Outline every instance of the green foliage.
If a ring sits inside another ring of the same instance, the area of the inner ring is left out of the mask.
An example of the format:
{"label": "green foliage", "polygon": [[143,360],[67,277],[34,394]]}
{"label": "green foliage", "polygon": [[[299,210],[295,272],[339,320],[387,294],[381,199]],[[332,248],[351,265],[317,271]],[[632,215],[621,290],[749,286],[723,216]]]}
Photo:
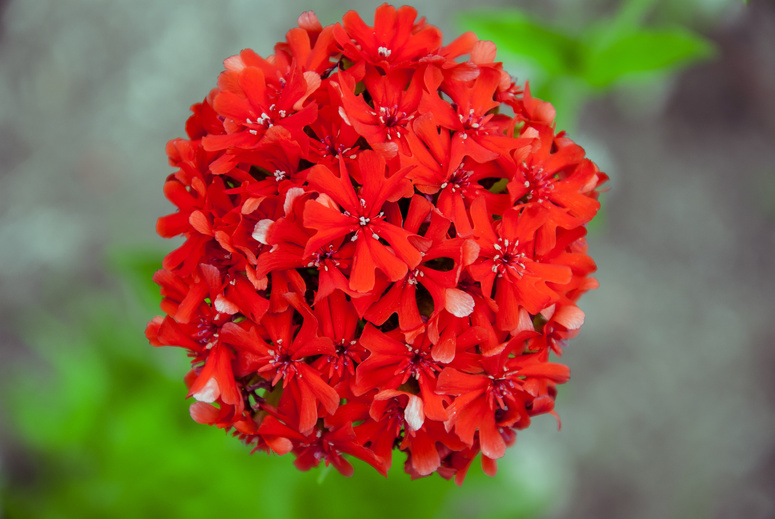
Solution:
{"label": "green foliage", "polygon": [[159,517],[192,519],[219,516],[319,517],[336,519],[409,516],[432,518],[490,517],[507,519],[535,517],[551,503],[554,488],[547,474],[526,473],[510,459],[503,460],[498,478],[486,478],[475,461],[463,489],[436,476],[411,482],[403,470],[403,455],[396,455],[388,480],[367,465],[354,460],[355,476],[349,479],[324,468],[302,474],[293,465],[291,456],[250,455],[248,447],[217,428],[200,425],[190,420],[182,377],[190,365],[182,349],[150,347],[143,334],[144,323],[157,310],[136,303],[158,298],[158,289],[144,282],[160,263],[160,255],[149,252],[116,252],[110,261],[136,288],[132,290],[111,289],[110,293],[86,293],[70,301],[64,318],[38,314],[19,327],[35,355],[0,380],[0,387],[8,412],[8,430],[33,473],[23,480],[12,477],[0,482],[0,516],[11,518],[115,518]]}
{"label": "green foliage", "polygon": [[495,41],[500,51],[499,60],[526,64],[531,70],[530,84],[534,94],[555,104],[558,110],[559,128],[574,128],[579,110],[591,96],[640,78],[647,82],[653,76],[662,76],[713,55],[713,46],[704,38],[683,27],[643,27],[642,20],[652,7],[653,0],[629,0],[623,2],[614,16],[589,26],[579,28],[575,32],[563,31],[517,11],[477,11],[464,13],[460,20],[466,29],[474,30],[480,38]]}
{"label": "green foliage", "polygon": [[575,39],[535,21],[519,11],[493,11],[489,12],[475,12],[463,14],[463,24],[475,32],[480,38],[493,40],[498,46],[499,51],[508,56],[521,56],[533,65],[554,76],[567,74],[579,61],[577,43]]}
{"label": "green foliage", "polygon": [[128,286],[140,300],[141,304],[149,308],[156,308],[161,300],[159,288],[152,279],[155,272],[161,268],[161,259],[164,253],[156,249],[141,248],[135,249],[128,249],[124,247],[115,247],[108,250],[107,255],[108,269],[122,277]]}
{"label": "green foliage", "polygon": [[683,28],[666,29],[634,32],[626,34],[595,50],[595,46],[589,45],[590,51],[586,58],[581,77],[593,87],[606,88],[634,73],[662,71],[686,63],[709,56],[713,50],[710,44],[696,35]]}

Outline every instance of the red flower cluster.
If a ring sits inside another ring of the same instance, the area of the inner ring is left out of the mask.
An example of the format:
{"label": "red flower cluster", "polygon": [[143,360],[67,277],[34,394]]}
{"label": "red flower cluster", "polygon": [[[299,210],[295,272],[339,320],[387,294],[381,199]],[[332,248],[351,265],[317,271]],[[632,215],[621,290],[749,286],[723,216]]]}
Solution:
{"label": "red flower cluster", "polygon": [[556,385],[568,381],[569,368],[549,360],[580,327],[585,316],[575,303],[584,291],[596,287],[594,263],[586,253],[585,225],[598,211],[597,188],[607,178],[569,138],[553,129],[554,108],[516,85],[495,59],[496,45],[467,33],[443,47],[441,31],[419,19],[413,7],[379,6],[371,28],[352,10],[341,23],[325,27],[308,11],[267,59],[248,49],[227,59],[217,85],[186,122],[187,139],[172,140],[166,149],[175,172],[167,180],[163,191],[179,211],[159,219],[157,229],[163,237],[186,236],[182,246],[168,255],[154,278],[161,287],[164,316],[150,321],[146,332],[151,344],[185,347],[193,365],[185,379],[194,402],[189,411],[195,421],[230,430],[256,449],[296,456],[295,466],[304,471],[324,461],[349,476],[353,469],[343,454],[353,455],[386,474],[395,448],[408,454],[404,469],[415,478],[437,472],[461,483],[474,457],[481,451],[485,473],[495,474],[497,460],[534,415],[553,413]]}

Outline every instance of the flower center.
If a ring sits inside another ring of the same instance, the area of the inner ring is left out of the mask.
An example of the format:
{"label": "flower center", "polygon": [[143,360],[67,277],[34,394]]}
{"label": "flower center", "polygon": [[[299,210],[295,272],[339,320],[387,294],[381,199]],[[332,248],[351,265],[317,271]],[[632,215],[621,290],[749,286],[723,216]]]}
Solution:
{"label": "flower center", "polygon": [[357,340],[352,340],[342,339],[339,344],[335,345],[336,351],[336,355],[329,355],[325,362],[328,364],[333,364],[331,370],[341,377],[346,369],[351,375],[355,375],[355,366],[362,361],[353,347],[357,344]]}
{"label": "flower center", "polygon": [[458,114],[459,119],[465,129],[478,130],[484,123],[485,116],[475,116],[475,109],[470,109],[466,118],[463,114]]}
{"label": "flower center", "polygon": [[552,177],[545,174],[543,167],[528,167],[524,161],[522,166],[526,179],[524,184],[528,191],[524,198],[526,203],[531,202],[542,203],[548,199],[551,191],[555,188],[554,182]]}
{"label": "flower center", "polygon": [[331,244],[329,244],[326,250],[321,249],[311,254],[311,258],[306,267],[315,267],[319,269],[321,268],[321,263],[324,270],[328,272],[329,268],[325,263],[325,260],[329,260],[333,261],[334,265],[339,266],[339,261],[334,258],[337,252]]}
{"label": "flower center", "polygon": [[270,358],[266,366],[263,367],[258,370],[259,373],[275,370],[275,375],[272,381],[273,386],[277,384],[282,378],[285,384],[293,376],[297,374],[295,363],[298,361],[292,359],[290,355],[284,350],[282,338],[276,341],[276,349],[267,350]]}
{"label": "flower center", "polygon": [[499,409],[504,410],[508,410],[508,404],[504,401],[513,398],[513,390],[516,389],[513,381],[509,379],[494,379],[494,377],[490,376],[493,380],[490,389],[490,396],[493,400],[493,404],[497,403]]}
{"label": "flower center", "polygon": [[407,124],[414,118],[414,115],[409,115],[404,111],[399,111],[398,105],[394,104],[391,106],[380,106],[378,112],[372,112],[377,116],[380,123],[386,130],[386,139],[390,140],[393,138],[401,138],[401,130],[405,128]]}
{"label": "flower center", "polygon": [[416,285],[418,281],[418,278],[425,276],[424,272],[423,272],[417,268],[408,275],[407,279],[407,283],[411,285]]}
{"label": "flower center", "polygon": [[443,189],[450,186],[453,193],[457,190],[465,191],[471,184],[470,176],[472,172],[463,169],[463,165],[462,162],[446,182],[442,183],[440,187]]}
{"label": "flower center", "polygon": [[507,239],[501,237],[493,246],[497,253],[493,257],[493,263],[492,272],[498,272],[499,277],[506,272],[511,272],[520,277],[524,274],[525,266],[523,261],[525,257],[525,253],[519,250],[519,239],[512,243]]}
{"label": "flower center", "polygon": [[256,120],[252,120],[249,118],[246,119],[246,124],[250,127],[249,132],[253,135],[258,135],[258,131],[261,130],[262,131],[269,128],[273,126],[273,122],[271,116],[266,113],[267,112],[262,112],[260,116]]}
{"label": "flower center", "polygon": [[442,370],[432,358],[428,349],[423,347],[419,348],[413,348],[410,344],[405,344],[408,351],[412,354],[409,359],[409,363],[404,371],[405,375],[403,384],[411,377],[419,380],[422,373],[431,374]]}

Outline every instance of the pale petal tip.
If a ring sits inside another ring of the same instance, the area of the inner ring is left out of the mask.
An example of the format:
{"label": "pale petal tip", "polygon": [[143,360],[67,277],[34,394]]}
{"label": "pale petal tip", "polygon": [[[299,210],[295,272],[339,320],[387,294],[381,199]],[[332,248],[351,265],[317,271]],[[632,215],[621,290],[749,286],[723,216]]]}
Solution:
{"label": "pale petal tip", "polygon": [[414,396],[410,396],[409,401],[404,414],[407,424],[412,431],[416,431],[420,429],[424,422],[423,401],[418,397]]}
{"label": "pale petal tip", "polygon": [[457,317],[465,317],[469,315],[473,312],[475,305],[475,301],[471,295],[461,290],[453,288],[451,288],[446,291],[446,309],[452,314]]}
{"label": "pale petal tip", "polygon": [[213,377],[208,380],[208,381],[202,389],[192,395],[197,401],[208,403],[213,403],[217,399],[220,394],[220,389],[217,380]]}
{"label": "pale petal tip", "polygon": [[268,244],[266,240],[267,233],[270,227],[274,222],[273,220],[269,219],[264,219],[259,221],[258,221],[256,225],[252,234],[253,239],[263,244]]}

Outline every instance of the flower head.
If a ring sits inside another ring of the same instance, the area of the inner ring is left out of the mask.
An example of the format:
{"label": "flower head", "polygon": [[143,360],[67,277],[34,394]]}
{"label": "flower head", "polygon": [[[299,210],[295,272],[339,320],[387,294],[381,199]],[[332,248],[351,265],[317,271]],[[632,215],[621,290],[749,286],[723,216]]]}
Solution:
{"label": "flower head", "polygon": [[479,452],[485,472],[494,475],[498,460],[535,415],[554,413],[556,386],[569,380],[569,368],[553,360],[585,320],[576,302],[585,291],[597,287],[585,240],[585,227],[598,210],[599,187],[607,178],[564,133],[555,132],[553,108],[516,84],[495,59],[496,46],[467,33],[443,47],[441,32],[405,6],[398,9],[386,4],[377,9],[372,26],[351,10],[340,23],[324,28],[309,11],[266,58],[248,49],[226,60],[216,88],[192,108],[184,139],[174,139],[166,148],[174,171],[163,190],[178,211],[158,219],[157,230],[163,237],[184,236],[184,244],[167,256],[154,279],[161,287],[163,316],[152,319],[145,332],[153,346],[178,346],[188,351],[192,368],[186,376],[193,420],[229,430],[255,449],[296,456],[296,467],[305,471],[323,462],[350,476],[353,470],[346,456],[358,457],[385,475],[397,450],[406,453],[405,470],[415,478],[435,473],[460,483]]}

